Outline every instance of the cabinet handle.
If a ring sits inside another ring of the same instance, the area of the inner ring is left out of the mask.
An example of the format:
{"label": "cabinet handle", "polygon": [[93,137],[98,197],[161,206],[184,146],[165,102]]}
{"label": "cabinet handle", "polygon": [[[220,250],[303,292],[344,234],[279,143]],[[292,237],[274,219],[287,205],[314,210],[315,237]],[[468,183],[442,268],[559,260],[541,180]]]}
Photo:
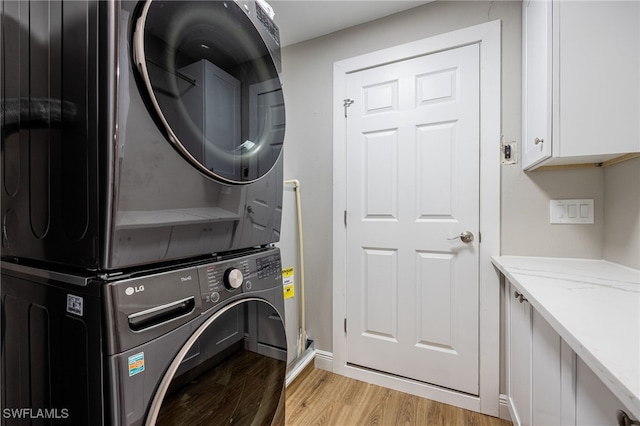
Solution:
{"label": "cabinet handle", "polygon": [[535,145],[537,145],[543,143],[544,143],[544,139],[540,138],[535,138],[534,141]]}
{"label": "cabinet handle", "polygon": [[527,302],[529,301],[524,297],[524,295],[523,294],[515,290],[514,297],[519,300],[520,303]]}
{"label": "cabinet handle", "polygon": [[622,410],[618,410],[616,414],[617,422],[619,426],[631,426],[640,425],[640,422],[636,420],[632,420],[627,414],[626,412]]}

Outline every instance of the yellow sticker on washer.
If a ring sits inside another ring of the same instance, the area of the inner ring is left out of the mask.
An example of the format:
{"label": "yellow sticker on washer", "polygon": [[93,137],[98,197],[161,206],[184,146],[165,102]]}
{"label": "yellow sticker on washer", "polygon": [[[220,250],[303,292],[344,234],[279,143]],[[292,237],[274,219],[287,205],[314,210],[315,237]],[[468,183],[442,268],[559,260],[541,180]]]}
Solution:
{"label": "yellow sticker on washer", "polygon": [[282,270],[282,275],[283,285],[286,286],[294,283],[294,269],[295,268],[291,267],[290,268],[286,268]]}
{"label": "yellow sticker on washer", "polygon": [[283,287],[284,295],[284,299],[294,298],[294,284],[289,284],[284,286]]}
{"label": "yellow sticker on washer", "polygon": [[286,299],[294,297],[294,270],[293,266],[288,268],[284,268],[282,271],[284,298]]}
{"label": "yellow sticker on washer", "polygon": [[294,268],[292,267],[288,267],[290,268],[286,268],[282,269],[282,273],[283,279],[291,277],[293,277],[294,273]]}

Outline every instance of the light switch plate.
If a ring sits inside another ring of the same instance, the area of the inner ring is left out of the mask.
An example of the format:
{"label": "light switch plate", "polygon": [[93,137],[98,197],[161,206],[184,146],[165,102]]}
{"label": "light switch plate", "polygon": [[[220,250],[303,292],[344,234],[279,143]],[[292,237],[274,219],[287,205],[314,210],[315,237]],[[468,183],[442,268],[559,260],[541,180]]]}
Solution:
{"label": "light switch plate", "polygon": [[550,200],[550,224],[594,224],[594,199],[572,199],[570,200]]}

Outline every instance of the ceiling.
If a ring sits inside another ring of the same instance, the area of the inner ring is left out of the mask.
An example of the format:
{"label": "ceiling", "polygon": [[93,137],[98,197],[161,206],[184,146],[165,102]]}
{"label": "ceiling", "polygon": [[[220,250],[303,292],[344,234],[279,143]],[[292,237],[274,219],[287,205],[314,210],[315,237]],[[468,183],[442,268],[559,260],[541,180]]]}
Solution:
{"label": "ceiling", "polygon": [[432,0],[285,0],[267,0],[275,12],[275,21],[280,30],[281,46],[286,46],[317,37],[377,19],[433,1]]}

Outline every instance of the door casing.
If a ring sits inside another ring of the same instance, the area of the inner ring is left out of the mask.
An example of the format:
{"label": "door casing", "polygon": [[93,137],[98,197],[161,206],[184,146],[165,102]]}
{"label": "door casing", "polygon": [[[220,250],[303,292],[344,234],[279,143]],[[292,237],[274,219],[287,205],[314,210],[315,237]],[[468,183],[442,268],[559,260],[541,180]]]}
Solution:
{"label": "door casing", "polygon": [[[500,308],[500,276],[491,263],[491,257],[500,255],[500,165],[499,158],[501,126],[501,22],[497,20],[347,59],[334,63],[333,162],[333,354],[323,354],[323,360],[318,364],[339,374],[493,416],[499,416],[500,334],[499,328]],[[346,96],[346,75],[367,68],[467,45],[473,43],[480,43],[480,230],[481,236],[480,253],[479,326],[480,390],[478,397],[427,384],[348,365],[346,361],[346,335],[344,329],[344,320],[346,316],[346,238],[345,217],[346,205],[346,123],[343,102]]]}

